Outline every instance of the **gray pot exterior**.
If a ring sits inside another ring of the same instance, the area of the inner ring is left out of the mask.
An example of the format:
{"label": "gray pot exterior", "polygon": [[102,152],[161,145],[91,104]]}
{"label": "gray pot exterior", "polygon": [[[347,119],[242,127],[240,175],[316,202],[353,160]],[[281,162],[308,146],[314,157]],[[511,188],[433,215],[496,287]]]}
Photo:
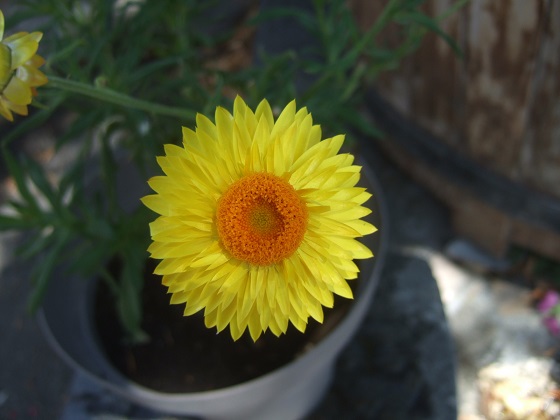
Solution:
{"label": "gray pot exterior", "polygon": [[[321,341],[313,348],[289,364],[254,380],[226,388],[205,392],[178,394],[168,394],[147,389],[127,379],[109,364],[96,340],[93,324],[91,293],[94,287],[94,281],[63,277],[53,279],[46,294],[42,307],[38,315],[38,321],[48,341],[64,361],[96,383],[127,400],[166,414],[201,417],[207,419],[225,420],[278,419],[287,420],[301,418],[318,404],[330,385],[337,357],[359,327],[369,308],[378,280],[385,254],[386,232],[382,229],[378,232],[365,238],[363,242],[373,250],[376,258],[363,261],[360,283],[352,307],[343,320]],[[387,215],[379,184],[369,169],[365,166],[360,184],[376,194],[368,203],[373,212],[370,221],[377,226],[387,226]]]}

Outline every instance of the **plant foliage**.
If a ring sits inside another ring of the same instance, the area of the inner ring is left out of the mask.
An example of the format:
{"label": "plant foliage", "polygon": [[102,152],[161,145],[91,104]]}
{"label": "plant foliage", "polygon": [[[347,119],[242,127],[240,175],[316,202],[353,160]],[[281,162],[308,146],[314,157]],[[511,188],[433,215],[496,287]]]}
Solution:
{"label": "plant foliage", "polygon": [[[162,153],[162,144],[180,141],[180,126],[194,126],[196,112],[206,112],[221,104],[229,108],[236,94],[241,94],[252,107],[263,98],[280,108],[295,97],[300,107],[306,106],[329,134],[351,131],[374,135],[380,134],[359,112],[365,89],[383,72],[398,67],[401,60],[415,51],[428,31],[436,32],[458,52],[456,44],[439,26],[439,17],[431,17],[422,12],[422,0],[389,0],[373,25],[364,32],[359,28],[345,1],[313,0],[307,11],[282,6],[260,10],[254,4],[236,20],[228,11],[229,2],[184,0],[145,1],[139,0],[22,0],[6,11],[6,34],[15,26],[42,31],[44,35],[39,52],[48,60],[43,69],[50,82],[39,90],[34,113],[7,129],[2,126],[2,158],[20,194],[0,208],[0,230],[18,230],[27,232],[20,251],[23,258],[34,258],[32,308],[37,308],[53,274],[61,269],[103,278],[113,293],[120,320],[133,341],[140,342],[147,338],[141,329],[141,307],[139,301],[149,240],[148,223],[152,217],[143,206],[127,207],[120,196],[128,188],[129,174],[123,174],[123,167],[132,167],[145,178],[154,170],[155,156]],[[274,55],[257,50],[259,65],[225,68],[215,64],[239,30],[252,31],[277,19],[290,19],[310,34],[312,43]],[[65,126],[56,138],[55,153],[72,149],[72,155],[61,173],[54,177],[45,167],[19,151],[18,143],[23,135],[59,120],[63,117]],[[400,43],[390,48],[381,42],[379,36],[390,24],[399,29]],[[118,274],[106,268],[116,258],[121,262]],[[451,14],[464,4],[464,0],[449,9]],[[309,82],[303,86],[297,82],[303,74]]]}

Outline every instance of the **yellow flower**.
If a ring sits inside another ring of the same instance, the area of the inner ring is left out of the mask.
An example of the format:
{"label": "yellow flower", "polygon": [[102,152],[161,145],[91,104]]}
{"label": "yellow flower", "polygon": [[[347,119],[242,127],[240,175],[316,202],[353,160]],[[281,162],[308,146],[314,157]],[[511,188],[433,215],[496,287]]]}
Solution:
{"label": "yellow flower", "polygon": [[13,122],[12,111],[20,115],[28,115],[27,107],[37,93],[35,88],[48,82],[46,76],[38,69],[46,61],[36,53],[43,33],[39,32],[28,33],[20,32],[3,39],[4,25],[4,17],[0,9],[0,115]]}
{"label": "yellow flower", "polygon": [[313,124],[311,114],[304,108],[296,112],[295,100],[287,105],[275,122],[268,101],[263,100],[254,113],[239,96],[235,101],[233,115],[219,106],[215,113],[215,124],[199,113],[196,131],[183,127],[183,146],[165,145],[165,156],[157,158],[165,175],[151,178],[148,185],[157,193],[143,198],[143,203],[161,216],[149,225],[153,241],[148,250],[153,258],[162,260],[155,270],[171,294],[171,304],[186,303],[185,316],[204,310],[205,326],[221,331],[228,326],[235,341],[248,329],[254,341],[268,328],[277,336],[286,332],[290,321],[301,332],[305,331],[309,317],[323,322],[323,307],[333,307],[333,293],[348,298],[353,296],[347,280],[356,278],[359,270],[353,260],[373,257],[371,251],[355,238],[375,232],[375,227],[360,219],[372,211],[361,205],[372,196],[362,188],[355,187],[360,177],[360,167],[353,165],[353,155],[338,153],[344,139],[341,135],[321,141],[321,127]]}

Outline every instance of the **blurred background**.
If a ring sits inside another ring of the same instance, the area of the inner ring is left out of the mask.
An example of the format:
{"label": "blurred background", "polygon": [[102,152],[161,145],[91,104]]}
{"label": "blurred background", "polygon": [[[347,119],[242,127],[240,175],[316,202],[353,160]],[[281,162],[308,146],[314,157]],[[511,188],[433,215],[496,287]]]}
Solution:
{"label": "blurred background", "polygon": [[[189,18],[192,45],[169,41],[170,33],[156,39],[167,53],[179,55],[186,69],[197,73],[165,82],[181,91],[168,105],[193,107],[225,104],[248,86],[256,87],[249,102],[265,96],[278,105],[293,97],[310,108],[316,122],[335,121],[326,132],[351,132],[353,150],[364,158],[379,177],[390,215],[389,255],[369,318],[342,359],[331,393],[312,418],[399,418],[395,406],[410,406],[403,418],[448,418],[454,411],[460,419],[552,419],[560,415],[558,293],[560,277],[560,3],[553,1],[432,0],[408,2],[421,10],[423,15],[397,14],[375,35],[375,48],[360,50],[349,64],[340,64],[349,45],[375,26],[384,9],[399,2],[384,0],[354,0],[334,3],[349,8],[357,33],[345,26],[327,28],[321,41],[331,46],[321,51],[305,18],[318,2],[243,1],[221,2],[197,9],[198,19]],[[97,404],[97,416],[141,418],[140,414],[101,404],[98,390],[88,387],[48,347],[27,307],[33,263],[23,262],[16,250],[27,235],[7,230],[0,237],[0,418],[78,418]],[[31,2],[1,1],[0,6],[7,18],[4,37],[18,30],[46,32],[39,51],[48,60],[44,71],[112,88],[150,100],[159,100],[158,91],[145,76],[159,68],[147,68],[150,58],[166,67],[159,56],[123,59],[127,46],[139,34],[124,26],[105,37],[92,31],[85,44],[63,45],[75,29],[100,31],[88,20],[98,3],[61,1],[76,21],[48,35],[49,13],[59,24],[65,15],[50,1],[29,14]],[[30,156],[51,180],[59,180],[75,159],[74,139],[119,112],[110,107],[93,114],[81,98],[61,96],[51,91],[39,96],[40,106],[15,124],[0,119],[0,138],[9,140],[10,150]],[[146,115],[133,111],[120,113],[116,129],[132,129],[146,143],[151,131],[161,129],[162,137],[176,137],[168,119],[147,118],[148,129],[140,123]],[[0,208],[17,194],[15,181],[4,166],[0,166]],[[90,48],[98,42],[100,51],[108,45],[117,56],[110,59]],[[128,3],[130,14],[144,2],[104,2],[111,7]],[[174,30],[186,29],[160,9]],[[181,56],[180,48],[197,50],[196,58]],[[385,403],[368,401],[374,391]],[[349,383],[360,389],[347,395]],[[168,10],[188,10],[175,4]],[[187,2],[194,9],[203,2]]]}

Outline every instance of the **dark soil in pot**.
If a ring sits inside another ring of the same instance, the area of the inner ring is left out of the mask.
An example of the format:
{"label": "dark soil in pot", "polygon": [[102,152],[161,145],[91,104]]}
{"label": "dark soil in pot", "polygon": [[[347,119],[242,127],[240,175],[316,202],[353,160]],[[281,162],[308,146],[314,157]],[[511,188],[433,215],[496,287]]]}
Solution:
{"label": "dark soil in pot", "polygon": [[[335,297],[334,309],[325,309],[325,323],[321,324],[310,318],[306,333],[302,334],[290,324],[287,334],[277,337],[267,331],[254,344],[247,331],[236,343],[232,339],[227,328],[217,335],[215,329],[206,329],[201,313],[187,317],[183,316],[184,305],[169,305],[169,296],[159,277],[152,274],[153,266],[147,268],[145,287],[142,293],[144,314],[143,329],[152,338],[146,344],[134,345],[127,343],[118,321],[110,292],[103,282],[99,281],[96,294],[94,318],[101,345],[111,363],[124,375],[139,384],[154,390],[171,393],[198,392],[221,388],[241,383],[263,375],[290,362],[309,349],[331,330],[350,308],[351,300]],[[357,279],[349,283],[354,289]]]}

